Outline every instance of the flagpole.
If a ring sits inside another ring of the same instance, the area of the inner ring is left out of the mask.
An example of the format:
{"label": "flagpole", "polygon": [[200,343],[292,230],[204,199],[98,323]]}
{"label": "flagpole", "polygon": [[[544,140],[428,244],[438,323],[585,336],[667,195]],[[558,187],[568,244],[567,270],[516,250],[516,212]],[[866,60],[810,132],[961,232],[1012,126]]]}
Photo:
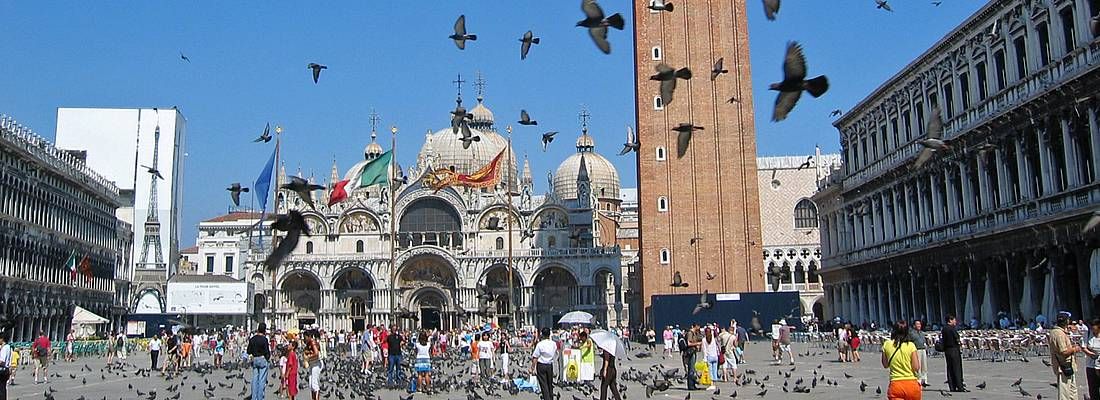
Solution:
{"label": "flagpole", "polygon": [[390,303],[390,324],[392,328],[396,323],[396,287],[395,283],[396,275],[396,243],[397,239],[396,234],[395,196],[396,194],[394,182],[396,151],[396,134],[399,129],[395,126],[391,126],[391,150],[387,187],[390,192],[389,200],[390,224]]}
{"label": "flagpole", "polygon": [[[275,142],[276,140],[274,163],[272,166],[272,172],[274,175],[275,184],[271,187],[273,202],[273,213],[278,213],[279,202],[278,191],[280,184],[278,171],[280,158],[282,127],[277,125],[275,129]],[[271,270],[271,286],[270,293],[267,299],[268,307],[272,310],[268,324],[268,328],[275,328],[276,293],[277,270]],[[260,242],[262,248],[263,219],[265,213],[261,213],[261,219],[258,225],[260,232]],[[272,237],[272,245],[274,248],[275,235],[273,230]]]}
{"label": "flagpole", "polygon": [[[512,320],[513,330],[518,322],[517,311],[515,308],[515,300],[513,268],[513,218],[518,218],[512,199],[510,183],[514,176],[509,176],[509,180],[505,182],[505,186],[506,200],[510,216],[508,220],[508,255],[507,260],[509,292],[509,313]],[[505,171],[507,171],[507,167],[512,165],[511,150],[512,128],[509,124],[506,129],[508,136],[507,148],[506,149],[508,160],[505,166]]]}

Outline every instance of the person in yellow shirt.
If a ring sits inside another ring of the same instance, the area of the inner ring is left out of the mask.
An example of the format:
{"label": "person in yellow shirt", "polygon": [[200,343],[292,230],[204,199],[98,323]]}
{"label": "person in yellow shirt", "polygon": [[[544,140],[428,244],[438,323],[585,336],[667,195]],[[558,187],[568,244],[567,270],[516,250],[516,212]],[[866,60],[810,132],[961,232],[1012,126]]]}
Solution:
{"label": "person in yellow shirt", "polygon": [[920,386],[917,373],[920,369],[920,360],[915,344],[910,340],[908,324],[905,320],[899,320],[894,324],[891,338],[883,343],[881,359],[882,367],[890,370],[890,382],[887,394],[888,400],[920,400],[922,396],[922,387]]}

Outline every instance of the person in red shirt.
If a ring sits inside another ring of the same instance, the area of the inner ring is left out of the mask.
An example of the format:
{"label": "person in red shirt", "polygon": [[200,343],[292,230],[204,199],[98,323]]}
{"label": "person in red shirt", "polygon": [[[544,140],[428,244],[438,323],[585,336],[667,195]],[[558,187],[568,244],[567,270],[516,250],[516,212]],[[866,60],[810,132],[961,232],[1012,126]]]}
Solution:
{"label": "person in red shirt", "polygon": [[44,332],[40,330],[37,337],[32,344],[31,353],[34,360],[35,367],[33,375],[35,384],[38,384],[39,372],[41,370],[44,382],[48,383],[48,371],[50,352],[50,340],[45,336]]}
{"label": "person in red shirt", "polygon": [[383,365],[384,369],[388,370],[388,360],[389,356],[387,339],[389,335],[389,331],[384,328],[379,332],[380,346],[382,354]]}

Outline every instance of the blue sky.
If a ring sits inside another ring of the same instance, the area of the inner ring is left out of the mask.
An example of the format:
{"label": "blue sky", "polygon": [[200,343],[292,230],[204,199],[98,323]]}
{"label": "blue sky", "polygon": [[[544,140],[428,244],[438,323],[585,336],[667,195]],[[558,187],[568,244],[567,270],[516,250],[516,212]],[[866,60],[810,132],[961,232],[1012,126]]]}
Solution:
{"label": "blue sky", "polygon": [[[198,221],[226,212],[230,202],[223,188],[232,181],[253,182],[271,148],[250,143],[268,121],[284,126],[287,169],[327,177],[334,157],[343,171],[360,159],[369,134],[369,112],[373,107],[381,116],[383,126],[399,126],[398,159],[404,166],[412,163],[427,131],[446,127],[456,91],[451,81],[460,73],[467,82],[463,97],[472,104],[474,72],[481,70],[487,80],[486,104],[494,111],[499,131],[512,122],[516,152],[530,154],[538,192],[545,190],[545,174],[575,150],[572,143],[579,132],[578,111],[583,103],[591,112],[590,128],[599,150],[618,166],[624,187],[636,185],[633,157],[617,157],[627,125],[634,121],[630,1],[601,0],[604,10],[627,15],[626,31],[611,31],[612,55],[599,54],[584,31],[572,25],[582,17],[577,0],[536,1],[516,0],[397,2],[213,2],[73,2],[0,0],[0,55],[0,111],[52,139],[57,107],[179,107],[188,121],[181,245],[193,244]],[[827,152],[838,151],[838,139],[827,113],[836,108],[847,110],[986,3],[978,0],[946,0],[937,8],[928,1],[896,1],[893,14],[875,9],[873,0],[786,1],[777,21],[764,20],[760,1],[748,0],[758,151],[760,155],[810,154],[817,143]],[[782,52],[788,39],[803,42],[811,74],[828,74],[832,89],[820,99],[803,99],[787,121],[769,123],[774,95],[766,90],[767,83],[779,80]],[[457,15],[466,13],[469,32],[480,35],[461,52],[447,38]],[[524,61],[519,61],[519,37],[530,28],[543,40]],[[544,130],[562,131],[549,152],[540,152],[537,139]],[[540,124],[538,128],[515,125],[520,108],[526,108]],[[306,67],[312,61],[330,66],[315,86]],[[193,62],[185,63],[178,56],[182,50]]]}

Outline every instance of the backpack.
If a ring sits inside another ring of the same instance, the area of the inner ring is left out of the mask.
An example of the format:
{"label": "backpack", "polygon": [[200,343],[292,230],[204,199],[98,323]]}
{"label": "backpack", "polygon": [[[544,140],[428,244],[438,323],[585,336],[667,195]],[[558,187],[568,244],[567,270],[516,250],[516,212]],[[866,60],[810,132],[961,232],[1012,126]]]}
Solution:
{"label": "backpack", "polygon": [[688,345],[688,343],[685,336],[681,335],[679,337],[677,342],[678,350],[683,353],[686,353],[691,351],[691,349]]}
{"label": "backpack", "polygon": [[124,348],[124,341],[122,337],[118,337],[116,340],[116,346],[121,349],[123,346]]}

